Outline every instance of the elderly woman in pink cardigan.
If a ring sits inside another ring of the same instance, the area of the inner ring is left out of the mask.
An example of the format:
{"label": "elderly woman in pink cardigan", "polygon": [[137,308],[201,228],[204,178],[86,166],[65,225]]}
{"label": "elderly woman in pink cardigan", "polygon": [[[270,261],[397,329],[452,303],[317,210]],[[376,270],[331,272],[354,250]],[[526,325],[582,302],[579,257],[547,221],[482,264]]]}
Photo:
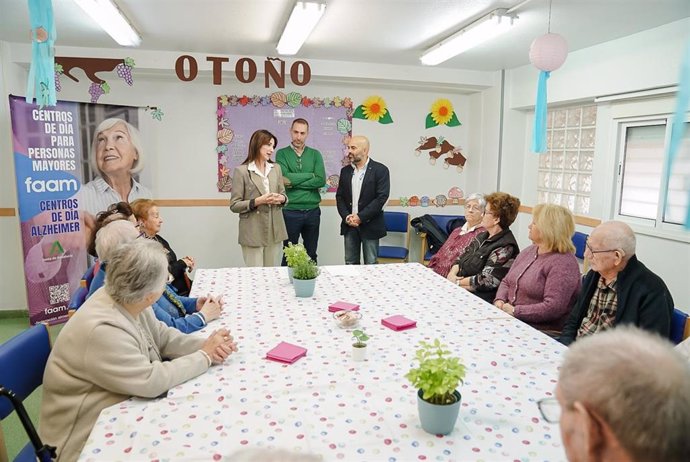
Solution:
{"label": "elderly woman in pink cardigan", "polygon": [[537,329],[553,336],[559,335],[575,301],[581,285],[581,275],[571,239],[575,229],[573,214],[564,207],[552,204],[538,204],[533,211],[533,219],[529,227],[529,238],[534,244],[521,251],[508,273],[499,286],[494,302],[497,307]]}

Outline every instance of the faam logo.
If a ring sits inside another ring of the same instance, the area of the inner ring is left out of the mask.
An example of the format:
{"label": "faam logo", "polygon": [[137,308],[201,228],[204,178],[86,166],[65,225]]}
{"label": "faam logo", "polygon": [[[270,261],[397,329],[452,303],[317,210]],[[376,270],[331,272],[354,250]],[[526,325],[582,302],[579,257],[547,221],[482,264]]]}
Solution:
{"label": "faam logo", "polygon": [[25,179],[26,193],[60,192],[65,191],[76,191],[80,188],[78,182],[74,179],[44,180],[33,180],[30,176]]}

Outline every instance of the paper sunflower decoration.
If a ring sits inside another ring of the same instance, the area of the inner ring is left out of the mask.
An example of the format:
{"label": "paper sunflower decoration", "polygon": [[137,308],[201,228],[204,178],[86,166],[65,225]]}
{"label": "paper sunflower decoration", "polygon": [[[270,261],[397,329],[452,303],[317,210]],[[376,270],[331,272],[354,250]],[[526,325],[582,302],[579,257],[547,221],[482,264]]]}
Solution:
{"label": "paper sunflower decoration", "polygon": [[387,108],[385,101],[379,96],[370,96],[361,105],[357,107],[352,117],[355,118],[373,121],[383,124],[393,123],[390,113]]}
{"label": "paper sunflower decoration", "polygon": [[435,101],[431,107],[431,112],[427,115],[426,122],[426,129],[440,125],[445,125],[450,127],[459,126],[461,125],[450,101],[442,98]]}

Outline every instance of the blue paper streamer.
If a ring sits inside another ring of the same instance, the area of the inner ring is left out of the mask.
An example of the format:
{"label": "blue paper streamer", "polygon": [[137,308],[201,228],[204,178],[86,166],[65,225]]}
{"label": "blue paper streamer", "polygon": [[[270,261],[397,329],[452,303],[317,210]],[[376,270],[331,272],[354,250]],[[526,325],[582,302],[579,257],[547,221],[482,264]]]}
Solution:
{"label": "blue paper streamer", "polygon": [[[28,0],[32,39],[32,59],[27,82],[26,102],[33,103],[34,95],[40,107],[56,105],[57,101],[55,83],[54,47],[56,36],[52,3],[51,0]],[[37,42],[37,28],[43,28],[47,33],[47,39],[43,42]]]}
{"label": "blue paper streamer", "polygon": [[[685,112],[690,104],[690,40],[686,47],[681,69],[675,112],[671,129],[671,136],[668,151],[666,157],[666,184],[668,185],[673,165],[681,144],[685,128]],[[690,230],[690,189],[688,189],[688,205],[686,213],[685,228]],[[667,204],[668,192],[668,187],[665,193],[666,197],[665,204]]]}
{"label": "blue paper streamer", "polygon": [[532,142],[532,151],[535,153],[544,153],[547,149],[546,137],[547,117],[547,80],[550,76],[550,71],[541,71],[539,75],[535,107],[535,115]]}

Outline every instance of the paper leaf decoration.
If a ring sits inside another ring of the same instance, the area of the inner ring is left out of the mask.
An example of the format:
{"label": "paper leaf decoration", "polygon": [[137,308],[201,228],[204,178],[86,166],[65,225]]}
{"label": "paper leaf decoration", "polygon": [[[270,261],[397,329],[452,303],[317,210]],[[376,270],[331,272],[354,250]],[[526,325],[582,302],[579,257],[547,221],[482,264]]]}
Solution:
{"label": "paper leaf decoration", "polygon": [[342,118],[338,120],[337,124],[337,128],[338,132],[342,134],[346,134],[350,133],[352,129],[352,125],[350,121],[346,118]]}
{"label": "paper leaf decoration", "polygon": [[352,116],[354,118],[355,118],[373,121],[383,124],[387,124],[394,123],[384,100],[379,96],[371,96],[364,101],[361,105],[357,107]]}
{"label": "paper leaf decoration", "polygon": [[440,125],[445,125],[451,127],[462,125],[461,124],[454,110],[451,102],[447,99],[441,98],[434,102],[431,107],[431,111],[426,118],[425,128],[429,128]]}
{"label": "paper leaf decoration", "polygon": [[292,92],[287,95],[287,105],[294,108],[300,106],[301,103],[302,105],[302,95],[296,92]]}

